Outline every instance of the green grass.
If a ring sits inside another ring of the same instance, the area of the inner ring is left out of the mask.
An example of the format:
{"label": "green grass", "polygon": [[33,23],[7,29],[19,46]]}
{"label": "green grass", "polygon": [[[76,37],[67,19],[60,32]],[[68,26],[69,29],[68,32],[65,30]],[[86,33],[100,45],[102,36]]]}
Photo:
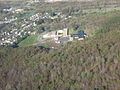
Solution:
{"label": "green grass", "polygon": [[31,35],[33,36],[29,36],[18,44],[20,47],[24,47],[33,45],[37,43],[38,39],[38,35]]}

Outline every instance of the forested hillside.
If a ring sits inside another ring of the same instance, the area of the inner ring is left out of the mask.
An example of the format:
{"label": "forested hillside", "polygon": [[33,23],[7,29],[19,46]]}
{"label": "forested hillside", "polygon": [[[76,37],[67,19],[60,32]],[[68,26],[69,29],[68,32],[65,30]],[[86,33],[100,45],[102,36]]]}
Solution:
{"label": "forested hillside", "polygon": [[[40,47],[24,47],[20,48],[0,47],[0,90],[119,90],[120,88],[120,15],[118,14],[110,16],[110,14],[107,16],[110,18],[106,18],[104,22],[100,24],[100,28],[95,33],[94,37],[88,39],[84,41],[76,41],[68,43],[56,50],[52,50],[48,48]],[[98,20],[97,18],[96,21]],[[93,28],[95,27],[94,25]]]}

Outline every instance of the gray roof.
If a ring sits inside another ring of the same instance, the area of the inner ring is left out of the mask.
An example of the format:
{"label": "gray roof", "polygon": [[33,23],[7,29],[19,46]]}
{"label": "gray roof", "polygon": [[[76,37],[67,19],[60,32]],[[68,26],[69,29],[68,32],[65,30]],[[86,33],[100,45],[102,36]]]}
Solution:
{"label": "gray roof", "polygon": [[69,37],[62,37],[58,40],[62,43],[67,43],[69,41]]}

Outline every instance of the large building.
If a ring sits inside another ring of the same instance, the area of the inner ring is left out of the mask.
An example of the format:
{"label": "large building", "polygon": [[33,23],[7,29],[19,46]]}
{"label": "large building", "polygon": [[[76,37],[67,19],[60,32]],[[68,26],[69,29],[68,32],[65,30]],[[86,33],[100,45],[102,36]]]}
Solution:
{"label": "large building", "polygon": [[69,30],[66,28],[62,29],[64,30],[60,30],[49,32],[43,35],[44,40],[45,39],[52,38],[61,37],[65,37],[69,35]]}

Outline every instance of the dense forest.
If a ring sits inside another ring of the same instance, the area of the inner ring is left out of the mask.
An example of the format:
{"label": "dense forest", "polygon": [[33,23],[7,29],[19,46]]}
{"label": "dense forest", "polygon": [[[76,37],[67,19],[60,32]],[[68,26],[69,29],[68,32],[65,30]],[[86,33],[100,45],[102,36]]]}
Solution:
{"label": "dense forest", "polygon": [[[86,30],[93,29],[94,29],[94,33],[93,36],[83,41],[76,41],[70,42],[64,45],[58,49],[51,49],[40,46],[39,48],[38,46],[22,47],[15,48],[9,47],[0,47],[0,90],[119,90],[120,88],[120,34],[120,15],[119,11],[113,11],[115,12],[107,13],[98,16],[98,14],[90,14],[89,18],[83,17],[82,23],[84,24],[85,28],[89,28]],[[78,19],[73,19],[76,20]],[[77,23],[79,22],[78,20]]]}

